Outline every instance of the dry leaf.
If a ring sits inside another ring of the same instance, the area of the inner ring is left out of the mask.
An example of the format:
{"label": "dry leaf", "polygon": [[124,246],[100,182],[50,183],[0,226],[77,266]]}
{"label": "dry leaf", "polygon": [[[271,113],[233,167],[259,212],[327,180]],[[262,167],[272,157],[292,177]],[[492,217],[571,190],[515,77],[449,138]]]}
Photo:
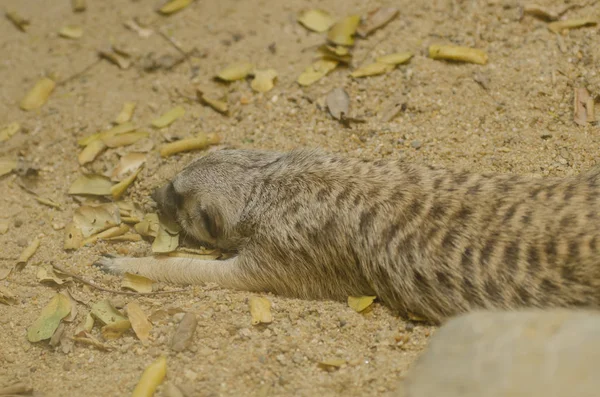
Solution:
{"label": "dry leaf", "polygon": [[0,142],[3,142],[8,140],[9,139],[18,132],[21,128],[20,124],[17,122],[13,122],[11,123],[6,125],[0,129]]}
{"label": "dry leaf", "polygon": [[159,216],[159,226],[157,235],[152,245],[152,252],[157,253],[165,253],[174,251],[179,246],[179,233],[181,229],[179,225],[169,219]]}
{"label": "dry leaf", "polygon": [[17,161],[13,160],[5,159],[0,158],[0,177],[9,173],[13,171],[17,166]]}
{"label": "dry leaf", "polygon": [[329,371],[337,370],[338,369],[347,362],[345,361],[347,360],[333,358],[331,359],[327,359],[322,361],[318,363],[318,366],[322,369]]}
{"label": "dry leaf", "polygon": [[200,102],[208,105],[214,109],[215,110],[223,114],[227,114],[228,112],[228,106],[227,102],[209,97],[207,96],[199,90],[197,92],[197,96]]}
{"label": "dry leaf", "polygon": [[94,319],[90,312],[88,313],[81,323],[78,325],[75,331],[75,335],[82,334],[80,333],[87,332],[91,332],[93,328],[94,324]]}
{"label": "dry leaf", "polygon": [[166,356],[161,356],[154,362],[145,369],[141,377],[132,394],[132,397],[152,397],[156,389],[163,381],[166,375],[167,365]]}
{"label": "dry leaf", "polygon": [[152,292],[153,288],[152,286],[154,282],[150,279],[143,276],[138,275],[129,273],[125,273],[123,278],[121,282],[121,287],[124,289],[129,289],[133,291],[143,293],[147,293]]}
{"label": "dry leaf", "polygon": [[554,22],[548,24],[548,29],[555,33],[559,33],[564,30],[579,28],[584,27],[597,25],[597,20],[594,18],[582,18],[580,19],[563,20]]}
{"label": "dry leaf", "polygon": [[361,312],[368,308],[373,302],[376,298],[376,296],[360,296],[356,297],[352,296],[348,296],[348,306],[357,312]]}
{"label": "dry leaf", "polygon": [[373,11],[369,12],[369,13],[357,30],[358,35],[364,38],[376,30],[384,26],[397,16],[399,12],[398,8],[390,7],[380,7]]}
{"label": "dry leaf", "polygon": [[117,309],[115,309],[109,300],[103,300],[94,304],[91,309],[91,315],[105,325],[111,324],[122,321],[127,320],[127,318],[120,313]]}
{"label": "dry leaf", "polygon": [[75,12],[82,12],[86,10],[86,1],[84,0],[72,0],[72,10]]}
{"label": "dry leaf", "polygon": [[117,52],[114,48],[107,50],[99,50],[98,53],[102,58],[106,59],[114,64],[118,66],[122,69],[128,69],[131,65],[131,60],[125,55],[121,52]]}
{"label": "dry leaf", "polygon": [[72,278],[64,275],[55,271],[51,265],[43,265],[38,267],[36,275],[38,282],[42,283],[46,283],[55,284],[60,286],[66,283],[72,282]]}
{"label": "dry leaf", "polygon": [[333,25],[329,31],[327,37],[329,41],[335,44],[347,46],[350,46],[354,44],[354,35],[360,22],[360,16],[356,15],[345,17],[345,18]]}
{"label": "dry leaf", "polygon": [[109,138],[118,135],[133,131],[137,128],[132,122],[126,122],[126,123],[119,125],[108,130],[96,133],[78,140],[78,144],[81,146],[85,146],[96,140],[101,140]]}
{"label": "dry leaf", "polygon": [[81,246],[93,244],[97,241],[102,239],[106,239],[114,237],[123,235],[129,231],[129,227],[123,223],[122,225],[110,228],[102,232],[92,236],[82,241],[81,242]]}
{"label": "dry leaf", "polygon": [[134,102],[126,102],[125,104],[124,102],[122,109],[116,118],[115,121],[116,124],[123,124],[130,121],[132,117],[136,107],[136,103]]}
{"label": "dry leaf", "polygon": [[344,116],[348,116],[349,107],[350,103],[350,99],[346,91],[342,88],[335,88],[329,92],[326,98],[326,104],[330,114],[335,119],[340,120]]}
{"label": "dry leaf", "polygon": [[559,14],[539,5],[535,4],[528,4],[523,7],[523,13],[534,16],[547,21],[554,21],[559,18]]}
{"label": "dry leaf", "polygon": [[13,305],[18,303],[18,299],[16,295],[11,291],[7,288],[1,285],[0,286],[0,303],[8,305]]}
{"label": "dry leaf", "polygon": [[9,223],[8,219],[0,219],[0,235],[7,233],[7,232],[9,228]]}
{"label": "dry leaf", "polygon": [[582,88],[574,88],[574,120],[578,125],[585,126],[589,122],[595,121],[595,113],[594,100],[589,93],[586,88],[580,87]]}
{"label": "dry leaf", "polygon": [[433,59],[439,59],[474,63],[483,65],[487,63],[488,57],[484,51],[472,48],[455,46],[451,46],[431,45],[429,48],[429,56]]}
{"label": "dry leaf", "polygon": [[124,235],[103,238],[105,241],[124,242],[134,242],[141,241],[142,237],[138,234],[122,234]]}
{"label": "dry leaf", "polygon": [[46,103],[50,95],[55,88],[56,84],[52,79],[45,77],[38,81],[34,86],[25,96],[20,103],[20,108],[23,110],[28,111],[40,108]]}
{"label": "dry leaf", "polygon": [[160,223],[159,221],[158,214],[154,213],[149,213],[144,216],[144,220],[134,226],[135,231],[143,236],[152,237],[156,238],[160,227]]}
{"label": "dry leaf", "polygon": [[126,309],[129,320],[131,322],[131,326],[140,341],[144,342],[148,341],[150,332],[152,329],[152,325],[149,321],[146,315],[143,311],[140,305],[135,301],[131,301],[126,305]]}
{"label": "dry leaf", "polygon": [[185,114],[185,110],[182,106],[178,106],[171,109],[162,115],[158,118],[152,121],[152,126],[156,128],[163,128],[168,126],[176,120],[181,117]]}
{"label": "dry leaf", "polygon": [[68,25],[63,27],[59,30],[59,35],[65,38],[74,39],[78,39],[82,37],[83,35],[83,28],[79,26],[72,25]]}
{"label": "dry leaf", "polygon": [[377,63],[381,63],[393,65],[397,65],[405,63],[409,61],[413,57],[412,53],[408,52],[403,52],[399,53],[395,53],[382,56],[377,58],[376,61]]}
{"label": "dry leaf", "polygon": [[149,136],[149,133],[144,131],[134,131],[110,137],[104,138],[102,141],[107,147],[112,148],[130,145],[135,143],[140,140]]}
{"label": "dry leaf", "polygon": [[271,302],[267,298],[254,296],[249,299],[249,307],[251,315],[252,321],[252,325],[257,325],[261,323],[272,323]]}
{"label": "dry leaf", "polygon": [[188,6],[194,0],[170,0],[165,4],[158,10],[161,14],[165,15],[169,15],[179,11]]}
{"label": "dry leaf", "polygon": [[36,252],[40,245],[40,240],[36,236],[29,244],[21,253],[16,263],[17,268],[20,270],[25,266],[28,261]]}
{"label": "dry leaf", "polygon": [[137,23],[134,19],[132,19],[125,22],[124,21],[124,26],[133,31],[137,33],[140,37],[145,38],[149,37],[153,34],[153,30],[144,28]]}
{"label": "dry leaf", "polygon": [[254,71],[254,78],[251,83],[251,88],[258,92],[267,92],[271,90],[274,86],[274,81],[277,77],[277,72],[273,69],[268,69],[264,70],[258,70]]}
{"label": "dry leaf", "polygon": [[302,12],[298,17],[297,21],[310,30],[321,33],[327,31],[333,25],[335,21],[328,12],[320,9],[311,9]]}
{"label": "dry leaf", "polygon": [[35,197],[34,195],[34,199],[41,204],[46,205],[50,207],[55,208],[60,210],[62,209],[60,205],[52,200],[42,197],[36,195]]}
{"label": "dry leaf", "polygon": [[127,189],[134,181],[137,177],[140,172],[141,172],[142,168],[140,167],[134,172],[129,176],[118,183],[111,187],[110,192],[114,200],[119,200]]}
{"label": "dry leaf", "polygon": [[185,350],[192,342],[193,338],[197,325],[197,321],[196,317],[193,313],[187,312],[183,317],[173,337],[171,345],[171,349],[177,352],[181,352]]}
{"label": "dry leaf", "polygon": [[26,31],[30,23],[30,21],[17,13],[13,11],[7,11],[6,10],[5,15],[14,25],[16,27],[23,32],[27,32]]}
{"label": "dry leaf", "polygon": [[388,72],[394,69],[394,65],[383,63],[376,62],[359,68],[355,70],[351,73],[351,76],[357,78],[362,77],[373,76],[383,74]]}
{"label": "dry leaf", "polygon": [[27,338],[30,342],[36,342],[51,338],[58,327],[61,320],[69,314],[71,310],[71,303],[68,297],[60,293],[55,295],[49,303],[42,310],[39,317],[36,320],[28,329]]}
{"label": "dry leaf", "polygon": [[101,328],[101,333],[102,337],[106,340],[112,340],[120,338],[127,330],[131,329],[131,325],[130,320],[126,319],[124,320],[120,320],[106,325]]}
{"label": "dry leaf", "polygon": [[324,58],[333,60],[348,64],[352,61],[352,56],[350,53],[348,48],[343,46],[333,46],[324,44],[319,47],[318,51],[322,54]]}
{"label": "dry leaf", "polygon": [[217,78],[218,78],[224,81],[233,81],[243,79],[245,78],[253,71],[254,67],[251,63],[243,62],[231,64],[222,70],[217,74]]}
{"label": "dry leaf", "polygon": [[106,149],[105,143],[100,140],[95,140],[91,142],[82,150],[78,156],[78,161],[80,165],[83,165],[93,161],[99,155]]}
{"label": "dry leaf", "polygon": [[63,249],[67,250],[80,248],[82,244],[84,238],[81,230],[78,226],[71,222],[65,228],[65,238],[64,240]]}
{"label": "dry leaf", "polygon": [[73,195],[110,195],[112,184],[109,178],[95,174],[87,174],[81,176],[73,182],[69,189],[68,194]]}
{"label": "dry leaf", "polygon": [[203,149],[210,145],[217,144],[220,142],[220,137],[216,134],[209,134],[199,133],[196,137],[184,139],[166,144],[161,147],[160,152],[161,157],[165,157],[182,152],[194,150],[198,150]]}
{"label": "dry leaf", "polygon": [[146,161],[148,155],[141,153],[130,153],[120,158],[118,166],[114,168],[111,174],[111,178],[113,181],[120,180],[123,176],[140,168]]}
{"label": "dry leaf", "polygon": [[326,59],[322,59],[317,61],[311,65],[298,77],[297,82],[299,84],[302,86],[309,86],[313,84],[334,69],[335,69],[339,62],[335,60]]}
{"label": "dry leaf", "polygon": [[83,205],[75,210],[73,218],[73,223],[80,229],[83,236],[87,238],[94,234],[98,233],[120,224],[121,222],[119,207],[113,203],[109,203],[93,206]]}
{"label": "dry leaf", "polygon": [[88,345],[94,346],[100,350],[105,351],[111,351],[112,349],[111,347],[104,344],[99,341],[93,336],[89,332],[84,331],[77,333],[71,338],[73,341]]}

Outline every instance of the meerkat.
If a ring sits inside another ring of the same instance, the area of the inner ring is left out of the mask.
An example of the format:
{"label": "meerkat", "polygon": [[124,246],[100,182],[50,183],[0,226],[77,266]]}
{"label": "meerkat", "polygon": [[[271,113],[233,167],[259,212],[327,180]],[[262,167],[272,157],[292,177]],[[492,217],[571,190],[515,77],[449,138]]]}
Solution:
{"label": "meerkat", "polygon": [[206,260],[172,257],[103,257],[98,263],[104,270],[115,273],[135,273],[160,281],[188,284],[214,282],[223,287],[252,291],[267,291],[287,296],[309,299],[345,299],[349,296],[375,295],[392,309],[421,316],[436,324],[456,314],[474,309],[534,307],[598,307],[600,303],[600,167],[575,176],[563,178],[537,178],[506,174],[478,173],[417,165],[398,160],[364,160],[340,156],[313,149],[297,149],[286,153],[250,150],[224,150],[211,153],[195,161],[153,194],[160,212],[177,220],[184,232],[201,242],[235,255],[227,260]]}

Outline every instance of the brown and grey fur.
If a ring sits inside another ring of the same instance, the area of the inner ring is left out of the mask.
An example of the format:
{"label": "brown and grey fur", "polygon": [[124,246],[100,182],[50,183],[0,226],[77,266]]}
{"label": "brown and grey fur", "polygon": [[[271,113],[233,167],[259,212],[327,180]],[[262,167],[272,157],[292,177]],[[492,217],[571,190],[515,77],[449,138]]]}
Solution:
{"label": "brown and grey fur", "polygon": [[367,161],[342,157],[313,150],[296,150],[286,153],[259,151],[225,150],[212,153],[194,162],[153,195],[162,212],[174,216],[185,231],[200,241],[238,254],[224,262],[183,258],[105,258],[99,263],[113,272],[132,271],[159,280],[181,283],[216,282],[226,287],[314,299],[344,299],[350,295],[376,295],[389,306],[404,313],[410,312],[438,322],[451,315],[477,308],[558,307],[600,307],[600,168],[569,178],[531,178],[515,175],[483,174],[434,168],[390,160]]}

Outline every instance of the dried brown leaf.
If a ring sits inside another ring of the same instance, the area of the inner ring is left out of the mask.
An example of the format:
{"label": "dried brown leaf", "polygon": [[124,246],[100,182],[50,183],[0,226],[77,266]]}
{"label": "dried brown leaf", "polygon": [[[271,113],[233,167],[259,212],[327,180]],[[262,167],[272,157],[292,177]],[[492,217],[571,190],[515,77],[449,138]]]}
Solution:
{"label": "dried brown leaf", "polygon": [[390,7],[380,7],[375,10],[371,11],[366,17],[361,25],[357,29],[358,35],[364,38],[373,32],[380,28],[384,26],[397,16],[399,12],[398,8]]}
{"label": "dried brown leaf", "polygon": [[310,30],[321,33],[327,31],[333,25],[335,21],[328,12],[320,9],[309,9],[309,10],[302,11],[298,17],[298,22]]}
{"label": "dried brown leaf", "polygon": [[347,46],[350,46],[354,44],[354,36],[356,32],[358,26],[360,22],[360,16],[356,15],[351,15],[341,20],[332,26],[328,33],[327,37],[329,41],[335,44]]}
{"label": "dried brown leaf", "polygon": [[152,325],[149,321],[148,318],[137,301],[130,301],[126,306],[127,315],[136,336],[143,342],[148,341],[150,332],[152,329]]}
{"label": "dried brown leaf", "polygon": [[173,337],[171,344],[171,349],[177,352],[181,352],[188,348],[192,342],[193,338],[197,325],[197,321],[196,317],[193,313],[187,312],[183,317]]}
{"label": "dried brown leaf", "polygon": [[350,99],[346,91],[342,88],[335,88],[329,92],[326,98],[326,105],[332,117],[339,120],[344,116],[348,116],[349,112]]}
{"label": "dried brown leaf", "polygon": [[28,111],[37,109],[43,106],[47,101],[50,95],[55,88],[56,84],[52,79],[45,77],[36,82],[36,83],[32,89],[27,93],[20,103],[20,108],[23,110]]}
{"label": "dried brown leaf", "polygon": [[109,178],[95,174],[87,174],[81,176],[73,182],[69,189],[68,194],[73,195],[110,195],[112,184]]}
{"label": "dried brown leaf", "polygon": [[162,6],[158,11],[162,14],[165,15],[169,15],[179,11],[183,9],[189,5],[194,0],[170,0]]}
{"label": "dried brown leaf", "polygon": [[271,312],[271,302],[267,298],[254,296],[249,299],[249,307],[252,320],[252,325],[257,325],[263,323],[267,324],[272,322],[273,318]]}
{"label": "dried brown leaf", "polygon": [[246,78],[254,69],[254,65],[250,63],[246,62],[242,62],[238,63],[234,63],[229,65],[217,73],[217,78],[218,78],[224,81],[231,81],[240,80]]}
{"label": "dried brown leaf", "polygon": [[482,65],[487,63],[488,57],[484,51],[477,49],[457,46],[453,46],[431,45],[429,48],[429,56],[433,59],[449,60],[454,61],[474,63]]}

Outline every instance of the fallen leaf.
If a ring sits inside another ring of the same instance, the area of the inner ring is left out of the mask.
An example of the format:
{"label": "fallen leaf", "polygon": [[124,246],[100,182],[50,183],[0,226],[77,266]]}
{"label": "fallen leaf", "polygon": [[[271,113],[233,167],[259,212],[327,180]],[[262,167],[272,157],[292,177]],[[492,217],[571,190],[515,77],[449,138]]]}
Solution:
{"label": "fallen leaf", "polygon": [[103,300],[94,304],[91,309],[91,315],[100,322],[105,325],[111,324],[122,321],[127,320],[127,318],[120,313],[117,309],[115,309],[109,300]]}
{"label": "fallen leaf", "polygon": [[71,303],[68,297],[59,293],[54,296],[48,305],[43,308],[38,318],[29,328],[27,334],[27,339],[31,342],[36,342],[51,338],[59,325],[61,320],[69,314],[71,310]]}
{"label": "fallen leaf", "polygon": [[249,307],[252,320],[252,325],[257,325],[261,323],[272,323],[271,302],[267,298],[254,296],[249,299]]}
{"label": "fallen leaf", "polygon": [[0,235],[3,234],[7,233],[7,232],[9,228],[9,223],[8,219],[0,219]]}
{"label": "fallen leaf", "polygon": [[338,369],[347,362],[345,361],[347,360],[333,358],[331,359],[327,359],[318,363],[318,366],[322,369],[329,371],[337,370]]}
{"label": "fallen leaf", "polygon": [[0,177],[9,173],[13,171],[17,166],[17,161],[13,160],[5,159],[0,158]]}
{"label": "fallen leaf", "polygon": [[152,126],[156,128],[164,128],[170,125],[176,120],[181,117],[185,114],[185,110],[182,106],[178,106],[171,109],[162,115],[158,118],[152,121]]}
{"label": "fallen leaf", "polygon": [[131,173],[131,175],[124,179],[120,182],[112,186],[110,190],[112,196],[114,200],[119,200],[128,188],[134,181],[136,179],[142,168],[140,166],[135,172]]}
{"label": "fallen leaf", "polygon": [[127,154],[120,158],[119,163],[113,170],[111,174],[111,179],[114,181],[121,180],[123,176],[138,169],[145,163],[147,159],[147,155],[143,153],[134,153],[136,152]]}
{"label": "fallen leaf", "polygon": [[82,150],[78,156],[78,161],[80,165],[86,164],[96,159],[98,155],[104,151],[107,147],[103,141],[99,140],[95,140],[90,143]]}
{"label": "fallen leaf", "polygon": [[121,282],[121,287],[124,289],[129,289],[133,291],[143,293],[147,293],[152,292],[153,288],[152,286],[154,282],[150,279],[143,276],[129,273],[125,273],[123,278]]}
{"label": "fallen leaf", "polygon": [[123,124],[130,121],[132,117],[136,107],[136,103],[134,102],[125,102],[123,105],[122,109],[116,118],[115,121],[116,124]]}
{"label": "fallen leaf", "polygon": [[136,232],[143,236],[152,237],[156,238],[158,236],[158,232],[160,227],[160,223],[159,221],[158,214],[154,213],[150,213],[145,215],[143,221],[135,225],[134,228]]}
{"label": "fallen leaf", "polygon": [[598,21],[594,18],[587,17],[589,18],[574,19],[568,20],[564,20],[553,22],[548,24],[548,29],[555,33],[559,33],[564,30],[566,30],[584,27],[591,26],[596,26]]}
{"label": "fallen leaf", "polygon": [[72,0],[72,10],[75,12],[82,12],[86,10],[86,0]]}
{"label": "fallen leaf", "polygon": [[330,114],[335,119],[340,120],[342,116],[348,116],[349,107],[350,103],[350,99],[346,91],[342,88],[335,88],[329,92],[326,98],[326,104]]}
{"label": "fallen leaf", "polygon": [[559,18],[559,14],[539,5],[535,4],[528,4],[523,7],[523,13],[534,16],[547,21],[554,21]]}
{"label": "fallen leaf", "polygon": [[581,87],[579,88],[574,88],[574,119],[575,123],[579,125],[584,126],[589,122],[595,121],[594,108],[594,100],[585,87]]}
{"label": "fallen leaf", "polygon": [[165,253],[173,251],[178,247],[179,243],[179,233],[181,229],[176,223],[169,220],[163,217],[159,217],[159,226],[157,235],[152,245],[152,253]]}
{"label": "fallen leaf", "polygon": [[305,69],[305,70],[298,78],[296,82],[302,86],[309,86],[313,84],[320,79],[326,75],[331,71],[336,68],[339,62],[335,60],[326,59],[322,59],[317,61]]}
{"label": "fallen leaf", "polygon": [[360,296],[356,297],[352,296],[348,296],[348,306],[357,312],[361,312],[368,308],[373,302],[376,298],[376,296]]}
{"label": "fallen leaf", "polygon": [[9,276],[12,271],[12,268],[0,268],[0,280],[4,280],[5,279]]}
{"label": "fallen leaf", "polygon": [[355,35],[357,28],[360,22],[360,15],[353,15],[344,18],[332,26],[328,33],[327,37],[329,41],[335,44],[347,46],[351,46],[354,44],[354,40],[353,36]]}
{"label": "fallen leaf", "polygon": [[384,26],[397,16],[399,12],[398,8],[390,7],[380,7],[375,10],[370,12],[366,17],[361,25],[357,29],[358,35],[364,38],[373,32],[380,28]]}
{"label": "fallen leaf", "polygon": [[243,79],[247,77],[253,70],[254,68],[253,64],[245,62],[242,62],[229,65],[217,74],[217,78],[218,78],[224,81],[233,81]]}
{"label": "fallen leaf", "polygon": [[71,339],[76,342],[84,344],[93,346],[100,350],[105,351],[110,351],[113,349],[109,346],[104,344],[99,341],[92,335],[89,332],[83,331],[78,333],[73,337]]}
{"label": "fallen leaf", "polygon": [[131,325],[130,320],[126,319],[124,320],[120,320],[106,325],[101,328],[101,333],[102,337],[106,340],[112,340],[120,338],[127,330],[131,329]]}
{"label": "fallen leaf", "polygon": [[348,47],[340,46],[333,46],[324,44],[319,47],[318,51],[322,54],[324,58],[333,60],[348,64],[352,61],[352,56],[349,51]]}
{"label": "fallen leaf", "polygon": [[376,58],[376,63],[381,63],[393,65],[397,65],[402,64],[408,62],[412,58],[413,54],[409,52],[402,52],[400,53],[395,53],[386,55]]}
{"label": "fallen leaf", "polygon": [[126,305],[126,309],[129,320],[131,322],[131,326],[139,340],[143,342],[148,341],[150,332],[152,329],[152,325],[149,321],[146,315],[143,311],[140,305],[135,301],[131,301]]}
{"label": "fallen leaf", "polygon": [[189,5],[194,0],[171,0],[166,3],[158,10],[161,14],[168,15],[172,14],[181,10]]}
{"label": "fallen leaf", "polygon": [[18,303],[18,300],[16,295],[11,291],[7,288],[1,285],[0,286],[0,303],[8,305],[13,305]]}
{"label": "fallen leaf", "polygon": [[59,31],[59,35],[65,38],[74,39],[78,39],[82,37],[83,35],[83,28],[79,26],[73,25],[69,25],[62,27]]}
{"label": "fallen leaf", "polygon": [[472,48],[455,46],[451,46],[431,45],[429,48],[429,56],[433,59],[439,60],[438,59],[455,61],[459,61],[480,64],[486,64],[488,59],[487,54],[481,50]]}
{"label": "fallen leaf", "polygon": [[16,122],[11,122],[13,123],[8,124],[1,128],[0,129],[0,142],[2,142],[6,141],[16,134],[21,128],[20,123]]}
{"label": "fallen leaf", "polygon": [[29,27],[30,21],[27,19],[23,17],[14,11],[7,11],[6,10],[5,15],[13,24],[16,27],[23,32],[26,32],[27,28]]}
{"label": "fallen leaf", "polygon": [[203,149],[210,145],[218,144],[220,141],[220,137],[216,134],[209,134],[199,133],[193,138],[189,138],[176,141],[163,145],[160,149],[160,153],[161,157],[167,157],[182,152]]}
{"label": "fallen leaf", "polygon": [[49,344],[51,347],[55,347],[59,345],[61,340],[64,333],[65,328],[64,323],[60,323],[59,325],[50,339]]}
{"label": "fallen leaf", "polygon": [[148,29],[141,26],[133,19],[124,22],[124,26],[133,31],[137,33],[140,37],[145,38],[149,37],[153,34],[153,30],[152,29]]}
{"label": "fallen leaf", "polygon": [[166,375],[167,365],[166,356],[160,356],[157,360],[148,366],[144,371],[132,394],[132,397],[152,397],[156,389],[163,381]]}
{"label": "fallen leaf", "polygon": [[129,231],[129,227],[125,224],[121,224],[120,226],[113,227],[106,230],[100,233],[93,235],[86,239],[81,242],[81,246],[89,245],[94,243],[99,240],[106,239],[114,237],[123,235]]}
{"label": "fallen leaf", "polygon": [[72,282],[72,278],[55,272],[54,268],[50,265],[42,265],[38,267],[36,275],[38,282],[43,283],[47,283],[54,284],[59,286],[67,283]]}
{"label": "fallen leaf", "polygon": [[264,70],[258,70],[254,71],[254,78],[251,83],[251,88],[258,92],[267,92],[271,90],[274,86],[274,81],[277,77],[277,72],[273,69],[268,69]]}
{"label": "fallen leaf", "polygon": [[73,222],[81,231],[82,235],[87,238],[94,234],[98,233],[120,224],[121,220],[119,207],[114,203],[108,203],[94,206],[85,205],[81,206],[74,211]]}
{"label": "fallen leaf", "polygon": [[111,191],[112,183],[109,178],[95,174],[86,174],[81,176],[73,182],[69,189],[68,194],[73,195],[110,195]]}
{"label": "fallen leaf", "polygon": [[40,243],[39,238],[35,237],[29,244],[21,253],[17,260],[16,265],[17,269],[20,270],[25,266],[28,261],[35,253],[39,247]]}
{"label": "fallen leaf", "polygon": [[43,106],[47,101],[50,95],[55,88],[56,84],[52,79],[45,77],[38,81],[37,81],[33,88],[27,93],[20,103],[20,108],[23,110],[28,111],[37,109]]}
{"label": "fallen leaf", "polygon": [[358,68],[351,73],[351,76],[356,78],[379,75],[386,73],[394,69],[394,65],[383,63],[376,62],[376,63],[369,64],[365,66]]}
{"label": "fallen leaf", "polygon": [[177,352],[181,352],[188,348],[192,342],[193,338],[197,325],[197,321],[196,317],[193,313],[187,312],[183,317],[176,330],[171,343],[171,349]]}
{"label": "fallen leaf", "polygon": [[302,12],[298,17],[298,22],[310,30],[321,33],[329,30],[335,21],[328,12],[320,9],[310,9]]}
{"label": "fallen leaf", "polygon": [[65,236],[63,245],[63,249],[67,250],[76,249],[80,248],[84,239],[81,229],[76,225],[72,222],[65,227]]}
{"label": "fallen leaf", "polygon": [[86,332],[91,332],[93,328],[94,324],[94,319],[90,312],[88,313],[81,323],[78,326],[75,331],[75,335],[77,335]]}
{"label": "fallen leaf", "polygon": [[141,241],[142,237],[138,234],[124,234],[122,235],[110,237],[105,237],[104,239],[105,241],[126,242],[132,242]]}
{"label": "fallen leaf", "polygon": [[199,101],[211,107],[215,110],[223,114],[228,114],[228,106],[227,102],[209,97],[205,94],[198,90],[197,95]]}
{"label": "fallen leaf", "polygon": [[133,131],[137,128],[132,122],[126,122],[126,123],[116,126],[110,129],[87,136],[78,140],[78,145],[85,146],[96,140],[102,140],[118,135]]}

